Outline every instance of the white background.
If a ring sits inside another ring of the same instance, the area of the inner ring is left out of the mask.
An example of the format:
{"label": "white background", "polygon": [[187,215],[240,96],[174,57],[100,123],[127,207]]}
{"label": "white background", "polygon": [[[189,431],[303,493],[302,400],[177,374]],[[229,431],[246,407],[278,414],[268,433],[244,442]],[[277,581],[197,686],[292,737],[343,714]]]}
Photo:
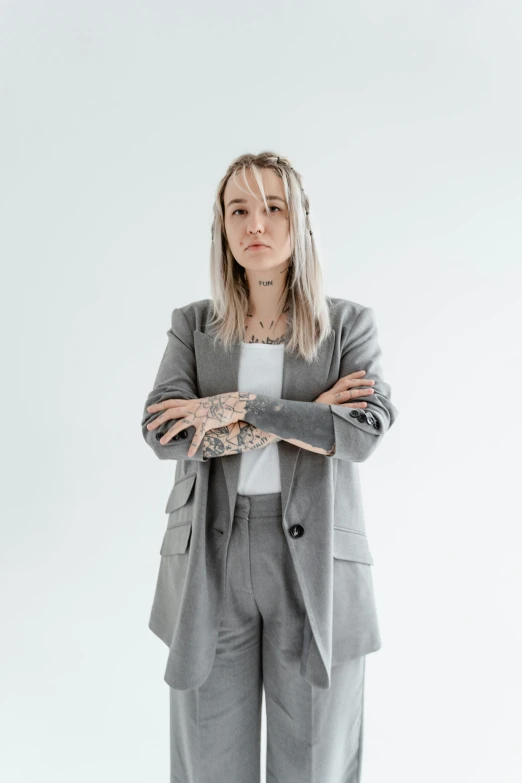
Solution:
{"label": "white background", "polygon": [[158,461],[143,440],[139,421],[165,346],[172,308],[210,296],[209,259],[212,204],[218,182],[235,156],[268,149],[288,158],[304,178],[314,236],[321,250],[326,292],[370,306],[375,310],[383,352],[382,367],[400,416],[374,456],[360,467],[383,647],[367,659],[363,783],[514,782],[522,778],[520,731],[521,674],[520,351],[521,176],[520,37],[522,9],[519,3],[463,0],[377,2],[198,3],[116,0],[4,2],[0,4],[2,342],[1,691],[0,776],[7,783],[167,782],[169,775],[168,687],[163,678],[168,650],[147,628],[175,463]]}

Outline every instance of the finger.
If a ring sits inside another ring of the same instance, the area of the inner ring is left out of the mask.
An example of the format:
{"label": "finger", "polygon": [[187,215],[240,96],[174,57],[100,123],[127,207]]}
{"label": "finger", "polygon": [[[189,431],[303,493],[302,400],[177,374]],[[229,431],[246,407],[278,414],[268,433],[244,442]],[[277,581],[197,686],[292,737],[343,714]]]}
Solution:
{"label": "finger", "polygon": [[186,404],[187,401],[184,399],[169,399],[158,403],[147,406],[147,412],[153,412]]}
{"label": "finger", "polygon": [[161,417],[157,417],[157,418],[147,424],[147,430],[151,430],[155,429],[160,426],[162,422]]}
{"label": "finger", "polygon": [[198,449],[201,442],[202,438],[197,435],[193,438],[193,439],[190,446],[188,451],[187,454],[191,457],[195,455]]}
{"label": "finger", "polygon": [[187,416],[188,410],[186,406],[179,405],[175,408],[171,408],[167,411],[159,416],[147,425],[148,430],[155,429],[167,421],[173,419],[178,419]]}
{"label": "finger", "polygon": [[335,389],[339,385],[343,385],[347,382],[354,385],[359,384],[371,383],[372,381],[362,378],[366,371],[360,370],[340,377],[336,383],[332,388]]}
{"label": "finger", "polygon": [[342,389],[338,392],[337,391],[337,396],[344,396],[348,395],[348,397],[353,396],[353,397],[360,396],[368,394],[372,394],[376,391],[372,388],[362,387],[352,387],[354,388]]}
{"label": "finger", "polygon": [[188,456],[193,456],[198,451],[199,446],[206,434],[206,430],[205,423],[202,423],[198,426],[196,426],[196,431],[188,451]]}
{"label": "finger", "polygon": [[160,444],[164,445],[168,444],[177,433],[174,428],[172,428],[167,431],[162,437],[159,441]]}
{"label": "finger", "polygon": [[183,429],[187,426],[190,426],[190,421],[183,419],[179,421],[165,433],[159,441],[163,445],[165,445]]}
{"label": "finger", "polygon": [[349,399],[373,395],[376,391],[373,389],[359,388],[361,389],[349,389],[344,392],[341,392],[340,395],[344,400]]}
{"label": "finger", "polygon": [[375,381],[372,379],[353,379],[349,381],[350,386],[355,387],[366,385],[374,385]]}

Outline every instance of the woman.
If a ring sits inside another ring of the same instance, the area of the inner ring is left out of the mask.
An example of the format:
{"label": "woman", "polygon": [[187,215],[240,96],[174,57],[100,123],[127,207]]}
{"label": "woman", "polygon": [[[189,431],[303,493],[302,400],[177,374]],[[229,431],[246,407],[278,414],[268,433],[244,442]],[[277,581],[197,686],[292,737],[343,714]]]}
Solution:
{"label": "woman", "polygon": [[180,783],[252,783],[259,779],[262,688],[265,693],[267,724],[267,780],[288,783],[354,783],[361,780],[365,656],[381,646],[357,466],[372,453],[398,415],[381,370],[376,324],[372,309],[352,301],[324,296],[319,260],[310,225],[308,200],[298,174],[287,159],[267,153],[242,156],[232,163],[219,186],[214,207],[211,260],[212,297],[173,310],[168,342],[142,417],[142,435],[159,458],[177,460],[174,485],[167,503],[168,522],[161,549],[161,561],[149,626],[170,648],[165,678],[170,687],[171,780]]}

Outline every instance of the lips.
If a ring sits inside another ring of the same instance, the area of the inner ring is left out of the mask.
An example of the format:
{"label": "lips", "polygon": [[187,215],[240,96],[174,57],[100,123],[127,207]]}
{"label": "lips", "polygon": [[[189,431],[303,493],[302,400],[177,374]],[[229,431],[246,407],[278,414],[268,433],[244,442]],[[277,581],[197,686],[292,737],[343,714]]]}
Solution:
{"label": "lips", "polygon": [[251,248],[262,247],[266,247],[268,246],[263,243],[254,243],[250,245],[249,245],[247,249]]}

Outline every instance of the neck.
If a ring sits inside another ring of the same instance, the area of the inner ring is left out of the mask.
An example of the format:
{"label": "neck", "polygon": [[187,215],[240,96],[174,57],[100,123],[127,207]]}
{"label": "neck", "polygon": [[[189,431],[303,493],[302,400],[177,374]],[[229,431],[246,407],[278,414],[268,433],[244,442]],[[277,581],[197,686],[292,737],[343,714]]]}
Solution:
{"label": "neck", "polygon": [[284,263],[265,272],[259,272],[251,270],[246,270],[246,275],[249,287],[249,306],[248,313],[260,321],[264,321],[267,329],[271,322],[276,320],[282,311],[284,295],[288,274],[288,261]]}

